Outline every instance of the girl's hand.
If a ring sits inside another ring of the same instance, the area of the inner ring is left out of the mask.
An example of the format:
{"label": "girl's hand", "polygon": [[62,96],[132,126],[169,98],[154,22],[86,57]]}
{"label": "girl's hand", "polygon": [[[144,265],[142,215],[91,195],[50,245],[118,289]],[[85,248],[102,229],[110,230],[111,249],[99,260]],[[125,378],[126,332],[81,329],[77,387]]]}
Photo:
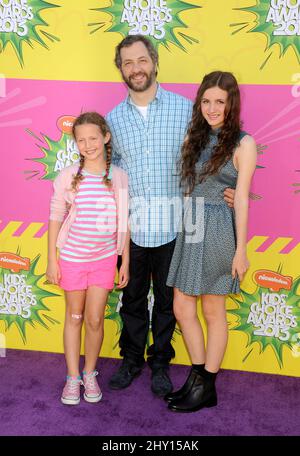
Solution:
{"label": "girl's hand", "polygon": [[249,267],[249,260],[248,262],[246,251],[244,252],[236,252],[234,258],[233,257],[232,270],[232,277],[235,278],[237,274],[238,276],[240,281],[242,281],[245,275],[245,274]]}
{"label": "girl's hand", "polygon": [[47,281],[51,283],[52,284],[58,285],[61,278],[61,274],[59,266],[57,260],[52,260],[54,261],[49,261],[48,264],[46,272],[46,275]]}
{"label": "girl's hand", "polygon": [[129,279],[129,264],[125,264],[122,262],[119,272],[119,282],[117,286],[117,288],[123,288],[127,286]]}

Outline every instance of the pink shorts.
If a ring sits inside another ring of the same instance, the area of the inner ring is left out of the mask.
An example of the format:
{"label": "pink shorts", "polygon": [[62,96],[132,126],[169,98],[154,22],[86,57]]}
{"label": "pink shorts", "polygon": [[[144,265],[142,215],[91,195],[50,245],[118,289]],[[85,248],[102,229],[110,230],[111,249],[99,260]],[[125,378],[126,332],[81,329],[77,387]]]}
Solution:
{"label": "pink shorts", "polygon": [[114,288],[114,280],[116,272],[117,254],[116,254],[106,258],[96,261],[77,263],[59,259],[59,263],[61,274],[60,287],[67,291],[84,290],[91,286],[95,286],[110,290]]}

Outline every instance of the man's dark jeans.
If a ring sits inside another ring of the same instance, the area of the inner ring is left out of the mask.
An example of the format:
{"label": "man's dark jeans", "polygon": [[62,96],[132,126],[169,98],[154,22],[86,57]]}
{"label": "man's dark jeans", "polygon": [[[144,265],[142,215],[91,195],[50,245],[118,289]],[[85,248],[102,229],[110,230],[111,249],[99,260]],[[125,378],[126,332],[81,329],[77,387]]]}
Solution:
{"label": "man's dark jeans", "polygon": [[158,247],[141,247],[130,241],[130,280],[123,293],[122,305],[120,312],[123,323],[123,327],[119,343],[121,349],[120,354],[129,361],[141,367],[144,363],[144,354],[149,328],[148,295],[152,276],[154,299],[154,305],[152,315],[152,325],[153,343],[147,351],[149,364],[152,369],[162,366],[167,366],[175,354],[171,341],[176,322],[173,312],[173,289],[166,284],[170,264],[175,245],[175,240],[169,243]]}

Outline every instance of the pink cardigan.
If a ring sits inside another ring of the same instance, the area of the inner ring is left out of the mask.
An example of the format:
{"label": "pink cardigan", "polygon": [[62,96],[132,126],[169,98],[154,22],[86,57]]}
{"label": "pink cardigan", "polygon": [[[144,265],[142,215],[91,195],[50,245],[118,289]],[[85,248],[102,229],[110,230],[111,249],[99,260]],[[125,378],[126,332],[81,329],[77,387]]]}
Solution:
{"label": "pink cardigan", "polygon": [[[71,188],[73,176],[78,172],[79,164],[74,164],[63,169],[56,178],[53,183],[54,191],[50,204],[50,220],[59,221],[64,221],[58,235],[56,246],[61,249],[64,245],[67,239],[69,230],[76,216],[76,208],[74,201],[76,194]],[[120,256],[124,249],[127,231],[128,231],[128,175],[121,169],[112,164],[112,183],[116,201],[117,211],[117,252]]]}

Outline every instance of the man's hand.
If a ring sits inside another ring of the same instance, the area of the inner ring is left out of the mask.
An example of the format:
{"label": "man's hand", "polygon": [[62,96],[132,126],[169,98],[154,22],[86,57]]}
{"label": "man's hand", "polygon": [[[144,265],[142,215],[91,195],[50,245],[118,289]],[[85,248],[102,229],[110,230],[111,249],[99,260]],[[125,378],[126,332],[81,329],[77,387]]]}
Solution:
{"label": "man's hand", "polygon": [[226,188],[224,192],[224,199],[229,207],[232,208],[233,208],[234,204],[234,200],[235,190],[230,188]]}

